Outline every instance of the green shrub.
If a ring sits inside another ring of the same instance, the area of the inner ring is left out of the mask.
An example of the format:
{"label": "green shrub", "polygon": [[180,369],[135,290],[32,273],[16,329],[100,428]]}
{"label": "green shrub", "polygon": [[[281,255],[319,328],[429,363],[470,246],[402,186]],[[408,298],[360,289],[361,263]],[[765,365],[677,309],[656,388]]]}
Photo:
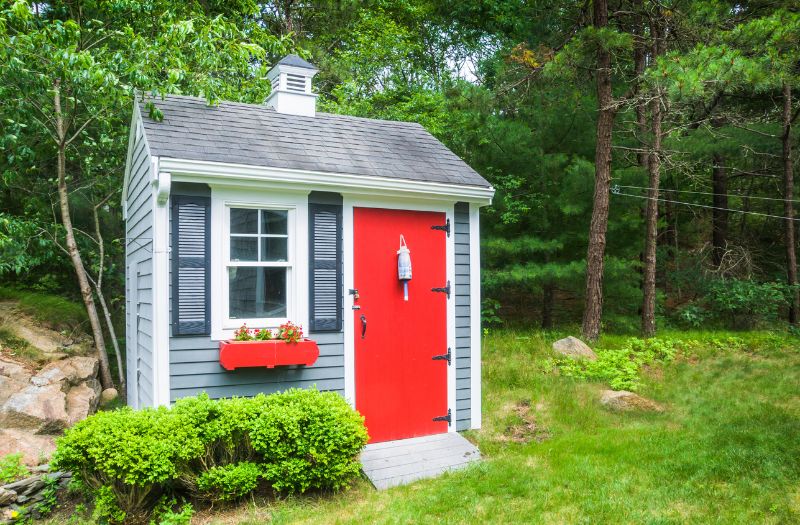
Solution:
{"label": "green shrub", "polygon": [[242,462],[234,464],[214,467],[199,476],[197,480],[197,487],[210,498],[225,501],[238,499],[250,493],[257,487],[262,474],[261,469],[258,464],[251,462]]}
{"label": "green shrub", "polygon": [[0,458],[0,484],[6,484],[29,475],[29,471],[26,466],[22,463],[22,453],[13,453]]}
{"label": "green shrub", "polygon": [[629,338],[621,349],[596,349],[597,361],[592,361],[583,359],[577,360],[565,357],[555,359],[555,364],[562,375],[586,380],[606,382],[615,390],[625,390],[636,391],[641,385],[641,370],[642,366],[667,363],[674,359],[679,349],[685,344],[677,340],[654,338],[649,339]]}
{"label": "green shrub", "polygon": [[363,419],[336,393],[294,389],[278,394],[213,401],[205,395],[180,400],[171,408],[133,410],[129,408],[97,413],[69,429],[59,441],[53,464],[59,469],[70,470],[77,479],[95,493],[96,515],[110,522],[144,522],[164,497],[176,495],[201,496],[224,501],[241,498],[254,490],[262,479],[275,490],[288,493],[317,489],[338,489],[346,487],[359,470],[358,455],[368,439]]}

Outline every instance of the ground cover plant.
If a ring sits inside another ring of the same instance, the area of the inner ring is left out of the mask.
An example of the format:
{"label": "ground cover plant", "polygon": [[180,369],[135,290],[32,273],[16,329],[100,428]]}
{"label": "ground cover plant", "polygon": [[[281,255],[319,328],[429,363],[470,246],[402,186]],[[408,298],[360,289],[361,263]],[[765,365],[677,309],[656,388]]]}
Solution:
{"label": "ground cover plant", "polygon": [[[338,490],[347,487],[361,469],[357,457],[368,438],[362,419],[337,393],[294,389],[278,394],[214,401],[204,395],[180,400],[171,408],[135,410],[128,408],[98,413],[75,425],[60,438],[53,462],[55,468],[70,471],[94,504],[93,518],[112,523],[143,522],[174,511],[176,504],[168,504],[178,498],[197,498],[207,502],[236,500],[246,496],[261,485],[283,494],[302,493],[311,490]],[[177,515],[192,514],[184,508]]]}

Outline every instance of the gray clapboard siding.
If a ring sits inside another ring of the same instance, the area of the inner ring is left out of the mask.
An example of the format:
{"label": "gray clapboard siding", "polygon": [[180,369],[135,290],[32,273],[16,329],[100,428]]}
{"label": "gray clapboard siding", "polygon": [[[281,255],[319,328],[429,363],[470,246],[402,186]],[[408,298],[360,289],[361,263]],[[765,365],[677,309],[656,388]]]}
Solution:
{"label": "gray clapboard siding", "polygon": [[471,425],[471,361],[470,274],[470,264],[469,205],[465,203],[456,203],[454,213],[455,273],[456,346],[456,425],[456,430],[468,430]]}
{"label": "gray clapboard siding", "polygon": [[[271,393],[292,388],[309,388],[315,386],[319,389],[344,393],[344,336],[343,332],[312,332],[308,336],[319,344],[320,356],[314,365],[306,367],[250,368],[227,371],[219,363],[219,342],[211,340],[210,336],[176,336],[170,329],[170,397],[171,403],[182,397],[197,395],[204,392],[212,398],[239,396],[251,396],[261,393]],[[172,195],[211,196],[207,185],[201,184],[180,183],[173,186]],[[170,278],[170,308],[172,308],[173,282]]]}
{"label": "gray clapboard siding", "polygon": [[125,198],[127,209],[126,234],[126,365],[128,377],[128,398],[130,403],[137,407],[150,406],[153,402],[152,310],[153,299],[152,280],[153,265],[152,254],[153,204],[152,188],[150,184],[150,169],[151,159],[141,130],[137,130],[130,145],[131,153],[129,182]]}

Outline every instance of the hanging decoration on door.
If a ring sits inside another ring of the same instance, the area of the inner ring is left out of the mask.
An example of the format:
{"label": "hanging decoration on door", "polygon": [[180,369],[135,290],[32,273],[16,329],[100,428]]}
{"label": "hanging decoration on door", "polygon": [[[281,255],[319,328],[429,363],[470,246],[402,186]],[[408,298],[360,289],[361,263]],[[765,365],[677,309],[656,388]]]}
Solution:
{"label": "hanging decoration on door", "polygon": [[410,251],[407,246],[403,235],[401,233],[400,238],[400,246],[397,252],[398,256],[398,276],[399,280],[403,281],[404,289],[404,300],[408,302],[408,281],[410,281],[412,277],[412,268],[410,255]]}

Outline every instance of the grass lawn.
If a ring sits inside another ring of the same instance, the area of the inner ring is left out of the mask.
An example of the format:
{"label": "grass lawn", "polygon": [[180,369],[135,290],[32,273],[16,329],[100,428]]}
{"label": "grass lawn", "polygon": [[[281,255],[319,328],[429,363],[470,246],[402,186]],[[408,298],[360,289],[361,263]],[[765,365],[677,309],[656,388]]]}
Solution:
{"label": "grass lawn", "polygon": [[[361,480],[351,490],[337,495],[293,497],[278,501],[257,498],[233,508],[198,512],[192,523],[605,523],[748,523],[800,523],[800,339],[765,332],[735,333],[671,332],[661,337],[699,341],[672,363],[646,370],[640,393],[666,405],[665,413],[611,413],[600,407],[597,394],[605,386],[559,376],[548,367],[551,342],[565,334],[536,332],[506,332],[486,337],[484,345],[484,428],[467,434],[481,449],[486,459],[470,469],[383,492],[376,492]],[[619,348],[626,338],[607,335],[597,346],[601,348]]]}

